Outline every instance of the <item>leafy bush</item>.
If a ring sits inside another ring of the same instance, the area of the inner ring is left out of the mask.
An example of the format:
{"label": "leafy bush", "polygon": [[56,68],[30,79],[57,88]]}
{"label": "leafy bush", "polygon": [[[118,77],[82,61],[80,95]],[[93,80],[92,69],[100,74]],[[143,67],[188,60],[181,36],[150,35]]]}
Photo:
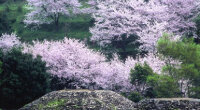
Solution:
{"label": "leafy bush", "polygon": [[14,47],[18,47],[22,44],[21,43],[19,39],[19,37],[15,36],[17,35],[13,33],[11,34],[2,34],[2,36],[0,38],[0,46],[1,50],[5,52],[5,51],[9,51],[10,50]]}
{"label": "leafy bush", "polygon": [[17,9],[18,12],[22,12],[23,11],[22,6],[18,6]]}
{"label": "leafy bush", "polygon": [[189,94],[189,97],[194,98],[198,98],[199,100],[200,96],[199,93],[200,95],[200,87],[191,87],[190,90],[191,94]]}
{"label": "leafy bush", "polygon": [[130,76],[130,80],[131,84],[133,84],[137,92],[141,93],[142,94],[144,93],[145,89],[147,86],[147,80],[148,76],[153,75],[154,73],[152,69],[151,70],[151,66],[150,68],[145,62],[144,65],[138,64],[134,67],[134,70],[131,70]]}
{"label": "leafy bush", "polygon": [[34,57],[30,54],[26,54],[22,53],[19,49],[12,49],[12,50],[6,53],[1,52],[0,60],[3,62],[2,67],[3,71],[0,74],[0,108],[13,109],[14,109],[18,108],[43,95],[49,90],[49,75],[47,72],[46,63],[42,61],[40,57],[32,58]]}
{"label": "leafy bush", "polygon": [[127,98],[132,101],[137,103],[138,102],[144,98],[139,92],[122,92],[121,95]]}
{"label": "leafy bush", "polygon": [[142,97],[151,98],[158,98],[171,97],[175,97],[179,96],[179,92],[180,94],[178,83],[172,77],[165,75],[159,75],[153,72],[153,71],[150,66],[145,63],[143,64],[145,65],[138,64],[135,66],[133,70],[131,70],[130,77],[131,84],[133,84],[136,91],[136,92],[131,93],[128,95],[127,96],[129,99],[136,102],[142,99]]}
{"label": "leafy bush", "polygon": [[159,98],[167,98],[176,97],[180,97],[179,95],[180,91],[178,85],[178,84],[172,77],[165,75],[151,75],[153,76],[148,76],[147,81],[148,85],[150,86],[151,90],[150,89],[146,89],[149,90],[146,95],[146,97],[150,97],[151,98],[153,97],[156,98],[154,97]]}
{"label": "leafy bush", "polygon": [[0,4],[6,2],[8,0],[0,0]]}
{"label": "leafy bush", "polygon": [[132,92],[128,95],[128,99],[134,102],[138,102],[143,99],[142,95],[140,93],[136,92]]}
{"label": "leafy bush", "polygon": [[5,10],[5,11],[9,13],[11,11],[9,6],[7,4]]}
{"label": "leafy bush", "polygon": [[[76,85],[74,85],[74,83],[78,83],[78,85],[80,85],[84,82],[78,82],[80,81],[73,79],[65,78],[61,77],[63,78],[60,78],[55,75],[54,74],[51,78],[51,80],[50,87],[52,91],[60,90],[65,89],[76,89]],[[83,89],[87,89],[85,87],[82,86],[79,88]]]}
{"label": "leafy bush", "polygon": [[198,43],[200,43],[200,16],[199,16],[195,19],[196,29],[197,27],[196,32],[196,33],[198,37],[196,39],[195,37],[195,42]]}
{"label": "leafy bush", "polygon": [[139,49],[139,47],[143,44],[139,42],[140,38],[139,36],[135,34],[130,34],[132,35],[127,36],[127,34],[123,34],[119,36],[116,36],[112,39],[110,44],[108,44],[102,48],[104,49],[102,50],[105,50],[105,52],[108,56],[109,59],[111,57],[113,53],[117,53],[120,57],[120,59],[124,60],[128,57],[130,56],[134,58],[139,54],[146,54],[147,52],[143,50]]}
{"label": "leafy bush", "polygon": [[195,43],[194,44],[194,39],[184,39],[176,41],[171,40],[170,37],[171,36],[165,35],[158,41],[158,44],[157,49],[160,55],[161,55],[165,58],[170,58],[177,61],[182,62],[176,64],[170,63],[165,66],[164,71],[174,78],[176,81],[180,83],[180,87],[179,85],[180,90],[190,97],[194,97],[198,98],[200,97],[199,93],[200,83],[200,45]]}
{"label": "leafy bush", "polygon": [[11,23],[8,19],[8,17],[5,11],[3,11],[1,12],[0,10],[0,36],[1,34],[6,32],[7,33],[11,32],[11,24],[10,26]]}

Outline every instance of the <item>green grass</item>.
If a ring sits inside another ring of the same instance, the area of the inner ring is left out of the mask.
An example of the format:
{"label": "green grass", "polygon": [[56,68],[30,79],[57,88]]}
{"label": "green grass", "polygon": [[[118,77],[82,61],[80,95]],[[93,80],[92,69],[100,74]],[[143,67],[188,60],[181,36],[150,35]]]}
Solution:
{"label": "green grass", "polygon": [[[20,2],[12,2],[1,4],[0,5],[0,12],[5,12],[9,20],[9,21],[13,22],[11,24],[12,32],[14,32],[20,37],[22,41],[26,42],[30,42],[33,40],[45,40],[43,39],[52,40],[57,40],[62,39],[67,36],[67,37],[72,38],[80,39],[82,40],[86,38],[88,38],[92,35],[89,32],[89,27],[91,27],[93,23],[92,24],[92,19],[90,15],[78,15],[71,17],[61,17],[59,27],[57,30],[54,25],[55,24],[45,25],[41,25],[41,27],[37,29],[34,29],[30,27],[25,27],[25,25],[23,22],[25,16],[24,15],[29,11],[25,9],[26,5],[26,2],[22,2],[18,1]],[[85,5],[84,3],[84,7],[87,7],[86,3]]]}

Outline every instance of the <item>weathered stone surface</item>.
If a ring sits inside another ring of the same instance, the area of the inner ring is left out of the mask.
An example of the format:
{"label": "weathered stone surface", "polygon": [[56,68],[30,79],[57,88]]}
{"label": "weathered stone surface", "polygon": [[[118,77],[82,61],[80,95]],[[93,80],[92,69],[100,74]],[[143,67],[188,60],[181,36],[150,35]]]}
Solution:
{"label": "weathered stone surface", "polygon": [[161,98],[159,99],[145,99],[139,102],[137,106],[137,109],[142,110],[200,110],[200,99],[183,98]]}
{"label": "weathered stone surface", "polygon": [[32,102],[32,103],[26,105],[22,108],[19,110],[134,110],[135,103],[114,92],[110,91],[100,90],[90,91],[92,90],[63,90],[59,91],[55,91],[45,95],[37,100]]}

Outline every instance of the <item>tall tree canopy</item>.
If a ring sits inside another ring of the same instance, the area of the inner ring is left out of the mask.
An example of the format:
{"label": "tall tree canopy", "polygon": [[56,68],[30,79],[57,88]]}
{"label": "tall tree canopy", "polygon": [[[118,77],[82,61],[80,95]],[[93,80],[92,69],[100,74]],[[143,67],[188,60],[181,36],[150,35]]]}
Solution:
{"label": "tall tree canopy", "polygon": [[24,19],[25,24],[29,25],[32,24],[38,25],[46,23],[48,24],[54,22],[56,26],[59,24],[59,19],[61,15],[64,15],[69,16],[73,13],[75,14],[80,12],[80,7],[81,5],[78,0],[27,0],[28,4],[28,8],[30,11],[26,16],[25,21]]}
{"label": "tall tree canopy", "polygon": [[[91,41],[97,41],[100,45],[104,45],[111,42],[114,36],[120,35],[125,33],[128,34],[136,34],[141,37],[141,42],[143,42],[147,45],[143,45],[147,48],[154,48],[158,39],[162,34],[164,32],[173,32],[176,34],[182,34],[186,31],[195,29],[195,25],[192,21],[197,12],[197,9],[199,9],[199,0],[162,0],[164,1],[158,0],[149,0],[147,3],[143,0],[97,0],[97,8],[98,8],[97,12],[93,14],[93,16],[96,22],[94,27],[91,28],[90,31],[92,35]],[[121,39],[120,37],[117,39]]]}
{"label": "tall tree canopy", "polygon": [[[41,59],[46,62],[48,67],[50,67],[50,72],[54,75],[58,77],[66,78],[71,79],[77,79],[82,82],[80,86],[79,83],[73,83],[78,87],[85,86],[89,88],[92,87],[91,84],[95,84],[95,87],[100,87],[104,89],[107,89],[117,91],[130,91],[132,87],[129,81],[129,75],[130,71],[134,66],[137,62],[143,63],[146,61],[153,69],[156,72],[160,70],[163,64],[162,65],[163,62],[161,61],[156,57],[152,54],[150,54],[144,58],[140,58],[139,60],[135,60],[129,57],[123,62],[122,62],[116,57],[112,60],[111,61],[107,61],[104,55],[99,52],[94,51],[89,49],[84,43],[77,40],[65,38],[64,40],[60,41],[49,41],[39,42],[37,41],[32,44],[34,45],[24,45],[24,52],[27,53],[31,53],[35,56],[39,55],[43,58]],[[151,62],[153,61],[154,63]]]}
{"label": "tall tree canopy", "polygon": [[200,77],[200,46],[199,44],[195,44],[192,39],[184,39],[181,41],[182,40],[173,41],[172,39],[171,41],[169,36],[164,36],[158,41],[158,45],[157,50],[158,48],[158,53],[162,55],[165,58],[178,60],[181,63],[177,63],[176,65],[169,63],[163,68],[164,72],[167,73],[179,82],[180,86],[180,90],[186,94],[187,95],[200,98],[199,97],[200,85],[199,79]]}

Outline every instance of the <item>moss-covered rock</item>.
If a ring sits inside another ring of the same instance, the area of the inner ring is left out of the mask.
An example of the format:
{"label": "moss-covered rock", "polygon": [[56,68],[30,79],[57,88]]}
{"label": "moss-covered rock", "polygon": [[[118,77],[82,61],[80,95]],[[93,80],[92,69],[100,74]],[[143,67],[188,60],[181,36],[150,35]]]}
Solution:
{"label": "moss-covered rock", "polygon": [[26,105],[22,108],[19,110],[134,110],[135,103],[114,92],[110,91],[100,90],[90,91],[92,90],[63,90],[59,91],[55,91],[45,95],[37,100],[32,102],[32,103]]}

